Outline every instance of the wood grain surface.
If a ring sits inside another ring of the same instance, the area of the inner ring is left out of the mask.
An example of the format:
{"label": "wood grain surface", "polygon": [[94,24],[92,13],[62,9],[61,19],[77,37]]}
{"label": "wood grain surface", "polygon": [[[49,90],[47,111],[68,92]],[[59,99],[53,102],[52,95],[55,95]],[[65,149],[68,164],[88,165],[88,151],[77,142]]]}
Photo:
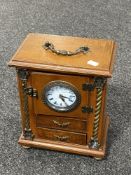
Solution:
{"label": "wood grain surface", "polygon": [[[109,77],[112,75],[113,64],[116,45],[114,41],[110,40],[98,39],[90,39],[77,37],[63,36],[52,35],[44,34],[33,34],[33,33],[28,35],[12,59],[9,63],[9,66],[17,66],[31,68],[36,69],[40,69],[46,71],[59,71],[69,73],[73,73],[77,74],[78,71],[80,73],[78,74],[103,75]],[[64,56],[55,54],[48,50],[46,50],[42,47],[46,41],[53,43],[56,49],[61,50],[74,51],[80,47],[85,46],[89,47],[89,52],[85,54],[81,53],[77,55],[71,56]]]}

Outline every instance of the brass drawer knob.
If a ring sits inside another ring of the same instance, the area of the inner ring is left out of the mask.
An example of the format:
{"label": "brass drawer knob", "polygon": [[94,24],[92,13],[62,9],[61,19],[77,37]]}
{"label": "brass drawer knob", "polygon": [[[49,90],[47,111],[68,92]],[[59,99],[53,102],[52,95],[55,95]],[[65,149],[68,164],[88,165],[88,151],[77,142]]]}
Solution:
{"label": "brass drawer knob", "polygon": [[53,123],[60,127],[68,127],[70,124],[70,122],[65,122],[61,123],[55,120],[53,120]]}
{"label": "brass drawer knob", "polygon": [[66,140],[70,138],[67,136],[62,136],[54,135],[55,138],[60,141],[68,141]]}

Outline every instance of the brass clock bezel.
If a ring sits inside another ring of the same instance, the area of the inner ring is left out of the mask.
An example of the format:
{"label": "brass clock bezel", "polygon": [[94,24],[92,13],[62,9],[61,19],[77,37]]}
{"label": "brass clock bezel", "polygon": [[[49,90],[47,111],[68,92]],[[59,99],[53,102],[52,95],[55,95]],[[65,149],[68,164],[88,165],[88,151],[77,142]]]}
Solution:
{"label": "brass clock bezel", "polygon": [[[80,104],[81,100],[81,96],[79,92],[76,87],[72,84],[65,81],[57,80],[56,81],[52,81],[50,82],[43,88],[41,98],[42,102],[48,106],[49,108],[54,110],[58,112],[68,112],[73,110]],[[67,107],[62,107],[60,108],[54,105],[49,102],[46,95],[47,93],[50,89],[51,88],[55,86],[57,86],[58,85],[64,87],[65,87],[71,90],[75,93],[76,97],[76,101],[71,105]]]}

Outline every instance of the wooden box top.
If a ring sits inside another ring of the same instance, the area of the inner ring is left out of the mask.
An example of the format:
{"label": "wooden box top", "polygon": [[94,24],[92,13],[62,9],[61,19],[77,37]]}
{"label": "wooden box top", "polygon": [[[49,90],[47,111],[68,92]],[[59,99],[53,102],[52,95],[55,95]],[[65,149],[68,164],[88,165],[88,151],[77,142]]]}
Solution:
{"label": "wooden box top", "polygon": [[[111,77],[114,59],[114,55],[116,46],[115,42],[111,40],[97,39],[92,39],[76,37],[64,36],[53,35],[43,34],[36,34],[30,33],[25,39],[16,53],[13,57],[8,64],[9,66],[22,67],[30,69],[34,69],[51,72],[60,72],[72,74],[91,75],[97,75],[102,76]],[[47,50],[43,48],[44,43],[48,41],[53,44],[55,49],[58,50],[64,50],[74,52],[81,46],[85,46],[89,48],[88,52],[86,53],[81,52],[75,55],[69,56],[62,55],[54,53],[50,50],[49,49]]]}

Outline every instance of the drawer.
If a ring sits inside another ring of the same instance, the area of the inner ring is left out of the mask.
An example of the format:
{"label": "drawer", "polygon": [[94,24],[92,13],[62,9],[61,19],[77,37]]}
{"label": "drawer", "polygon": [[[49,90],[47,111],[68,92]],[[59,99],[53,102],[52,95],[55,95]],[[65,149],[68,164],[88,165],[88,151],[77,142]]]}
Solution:
{"label": "drawer", "polygon": [[37,115],[36,122],[36,126],[39,127],[45,128],[58,129],[70,131],[80,132],[85,133],[87,132],[86,125],[86,121],[84,120],[75,119],[64,117],[47,116],[42,115]]}
{"label": "drawer", "polygon": [[86,145],[86,140],[87,140],[86,136],[87,138],[86,134],[78,133],[63,131],[52,129],[41,128],[37,128],[37,136],[38,138],[50,140],[64,142],[78,144],[82,145]]}

